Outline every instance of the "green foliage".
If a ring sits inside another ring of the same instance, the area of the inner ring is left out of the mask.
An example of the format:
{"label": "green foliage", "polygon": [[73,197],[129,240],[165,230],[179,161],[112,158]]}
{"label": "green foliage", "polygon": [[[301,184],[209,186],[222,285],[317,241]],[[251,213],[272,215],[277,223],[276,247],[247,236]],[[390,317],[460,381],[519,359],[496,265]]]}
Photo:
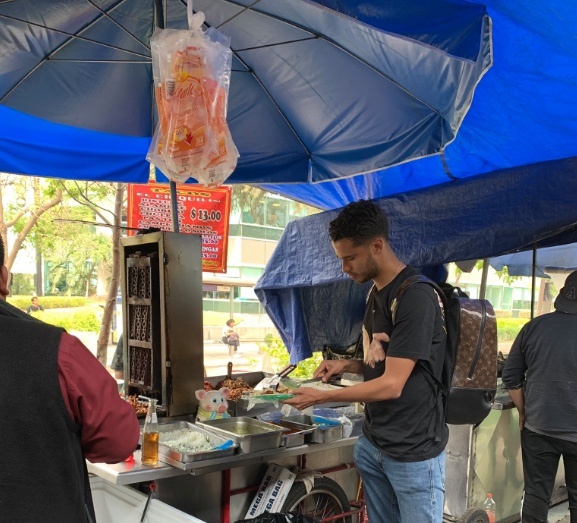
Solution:
{"label": "green foliage", "polygon": [[[89,300],[84,297],[78,296],[46,296],[42,297],[39,297],[39,303],[45,309],[66,308],[83,307],[89,304]],[[25,311],[30,304],[31,306],[31,301],[32,295],[26,296],[8,296],[7,301],[14,306]]]}
{"label": "green foliage", "polygon": [[35,291],[34,280],[34,276],[30,274],[13,273],[12,278],[10,290],[12,294],[13,293],[21,295],[33,295]]}
{"label": "green foliage", "polygon": [[100,321],[92,311],[79,311],[63,314],[62,312],[54,311],[38,311],[30,314],[46,323],[64,328],[68,332],[75,331],[92,332],[97,333],[100,329]]}
{"label": "green foliage", "polygon": [[[101,264],[110,264],[112,253],[109,237],[96,231],[96,226],[89,224],[95,221],[95,214],[93,210],[84,206],[58,206],[45,213],[38,225],[38,241],[41,242],[44,258],[48,263],[49,269],[47,276],[50,294],[91,295],[95,292],[95,268]],[[81,221],[89,223],[76,223]]]}
{"label": "green foliage", "polygon": [[510,276],[508,272],[508,267],[504,266],[502,270],[496,271],[496,273],[498,276],[505,284],[510,285],[514,282],[521,279],[521,277],[519,276]]}
{"label": "green foliage", "polygon": [[524,324],[528,322],[528,318],[503,318],[497,317],[497,323],[498,341],[500,342],[513,341],[523,326]]}
{"label": "green foliage", "polygon": [[[265,336],[265,342],[259,344],[259,349],[270,356],[273,360],[276,368],[280,369],[289,365],[289,354],[282,340],[270,334]],[[291,372],[290,376],[296,378],[310,378],[322,360],[322,354],[317,351],[312,357],[302,361],[298,364],[296,369]]]}

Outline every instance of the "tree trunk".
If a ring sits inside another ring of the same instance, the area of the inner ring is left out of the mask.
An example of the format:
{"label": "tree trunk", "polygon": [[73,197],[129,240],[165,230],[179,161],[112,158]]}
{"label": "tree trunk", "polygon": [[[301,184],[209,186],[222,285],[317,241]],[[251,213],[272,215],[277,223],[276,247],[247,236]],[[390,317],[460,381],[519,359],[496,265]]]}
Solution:
{"label": "tree trunk", "polygon": [[37,246],[36,251],[36,273],[34,277],[34,281],[36,290],[36,295],[39,297],[44,296],[43,277],[43,271],[42,254],[40,246]]}
{"label": "tree trunk", "polygon": [[102,364],[106,367],[107,359],[108,344],[110,336],[112,317],[114,312],[120,281],[120,247],[121,227],[122,213],[124,198],[124,184],[118,183],[116,189],[115,205],[114,214],[114,226],[112,230],[113,261],[112,264],[111,279],[104,309],[100,331],[97,342],[97,357]]}
{"label": "tree trunk", "polygon": [[[15,238],[10,250],[7,254],[5,262],[6,267],[11,270],[17,255],[28,234],[38,221],[41,215],[51,208],[59,204],[62,200],[62,191],[58,189],[53,199],[40,205],[32,210],[33,211],[22,229]],[[8,222],[4,222],[3,216],[0,217],[3,223],[1,230],[4,238],[5,231],[15,223],[26,212],[22,211],[17,216]],[[7,248],[6,243],[4,248]]]}

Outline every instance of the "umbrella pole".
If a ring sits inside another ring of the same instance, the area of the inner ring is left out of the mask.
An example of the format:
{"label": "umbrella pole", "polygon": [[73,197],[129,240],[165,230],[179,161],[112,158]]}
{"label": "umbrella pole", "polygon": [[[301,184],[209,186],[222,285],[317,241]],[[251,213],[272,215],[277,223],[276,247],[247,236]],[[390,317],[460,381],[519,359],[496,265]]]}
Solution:
{"label": "umbrella pole", "polygon": [[532,274],[531,297],[531,311],[530,318],[532,319],[534,318],[535,300],[536,276],[536,265],[537,249],[536,244],[533,244],[532,257]]}
{"label": "umbrella pole", "polygon": [[480,289],[479,296],[480,299],[485,299],[487,283],[488,275],[489,264],[489,260],[490,259],[486,258],[483,261],[483,265],[482,272]]}
{"label": "umbrella pole", "polygon": [[169,184],[170,188],[171,212],[172,224],[173,232],[179,232],[178,206],[177,193],[176,182],[170,180]]}

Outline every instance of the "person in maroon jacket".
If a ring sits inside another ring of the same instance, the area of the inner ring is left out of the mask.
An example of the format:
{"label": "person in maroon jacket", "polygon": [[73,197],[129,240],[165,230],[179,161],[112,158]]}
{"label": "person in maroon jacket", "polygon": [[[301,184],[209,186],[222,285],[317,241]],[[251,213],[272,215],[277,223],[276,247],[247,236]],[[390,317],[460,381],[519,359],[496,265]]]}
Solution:
{"label": "person in maroon jacket", "polygon": [[42,521],[47,523],[78,522],[93,522],[95,517],[85,459],[95,462],[116,463],[131,455],[137,446],[140,430],[137,418],[131,405],[119,396],[116,382],[104,367],[78,339],[57,327],[46,324],[7,303],[10,274],[4,264],[5,250],[0,237],[0,380],[2,391],[0,436],[5,449],[0,458],[0,512],[2,521]]}

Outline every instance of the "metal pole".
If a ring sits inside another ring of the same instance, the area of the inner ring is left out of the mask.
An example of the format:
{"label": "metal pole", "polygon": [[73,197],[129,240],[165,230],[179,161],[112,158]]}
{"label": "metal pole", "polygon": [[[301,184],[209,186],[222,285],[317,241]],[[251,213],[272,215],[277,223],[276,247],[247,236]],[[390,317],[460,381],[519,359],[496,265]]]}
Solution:
{"label": "metal pole", "polygon": [[[169,182],[170,192],[171,210],[172,226],[173,232],[179,232],[178,206],[176,182],[171,181]],[[164,29],[166,21],[164,11],[163,0],[154,0],[154,7],[155,25],[157,28]]]}
{"label": "metal pole", "polygon": [[178,204],[177,195],[177,191],[176,182],[170,180],[169,184],[170,188],[171,212],[173,232],[179,232]]}
{"label": "metal pole", "polygon": [[480,294],[479,298],[481,299],[485,299],[486,293],[487,282],[489,265],[489,259],[485,258],[483,261],[482,276],[480,288]]}
{"label": "metal pole", "polygon": [[536,279],[536,263],[537,249],[536,244],[533,244],[532,259],[532,275],[531,298],[531,311],[530,318],[533,319],[534,317],[534,311]]}

